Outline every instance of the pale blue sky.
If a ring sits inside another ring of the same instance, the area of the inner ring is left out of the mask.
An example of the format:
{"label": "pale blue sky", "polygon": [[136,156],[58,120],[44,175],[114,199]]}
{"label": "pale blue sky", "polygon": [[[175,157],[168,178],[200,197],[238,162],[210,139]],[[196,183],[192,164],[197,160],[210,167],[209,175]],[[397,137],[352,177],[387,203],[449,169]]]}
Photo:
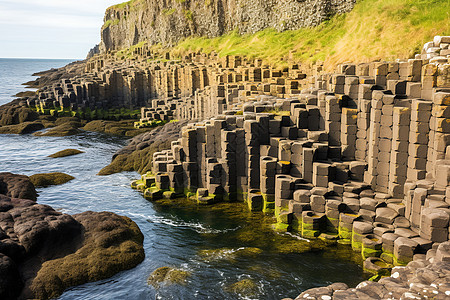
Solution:
{"label": "pale blue sky", "polygon": [[85,58],[87,51],[100,41],[100,30],[106,8],[113,5],[124,1],[121,0],[6,0],[0,0],[0,58]]}

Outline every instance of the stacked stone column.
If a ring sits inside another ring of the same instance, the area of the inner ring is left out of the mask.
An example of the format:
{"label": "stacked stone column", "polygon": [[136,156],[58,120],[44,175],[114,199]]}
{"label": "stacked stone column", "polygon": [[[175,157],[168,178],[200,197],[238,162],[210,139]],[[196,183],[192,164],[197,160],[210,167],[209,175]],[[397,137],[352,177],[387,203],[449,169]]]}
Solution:
{"label": "stacked stone column", "polygon": [[411,111],[409,108],[399,107],[394,107],[393,111],[392,144],[392,148],[390,160],[389,183],[389,192],[394,198],[403,197],[404,193],[404,188],[403,187],[406,181],[407,173],[408,152],[410,115]]}
{"label": "stacked stone column", "polygon": [[358,113],[357,109],[346,108],[342,108],[341,123],[341,134],[342,156],[343,160],[354,160],[356,151],[357,127],[357,119]]}
{"label": "stacked stone column", "polygon": [[411,118],[409,139],[408,160],[408,165],[407,176],[408,180],[416,181],[417,180],[424,179],[426,174],[426,165],[428,150],[428,144],[429,122],[431,115],[431,104],[430,102],[414,99],[411,104]]}

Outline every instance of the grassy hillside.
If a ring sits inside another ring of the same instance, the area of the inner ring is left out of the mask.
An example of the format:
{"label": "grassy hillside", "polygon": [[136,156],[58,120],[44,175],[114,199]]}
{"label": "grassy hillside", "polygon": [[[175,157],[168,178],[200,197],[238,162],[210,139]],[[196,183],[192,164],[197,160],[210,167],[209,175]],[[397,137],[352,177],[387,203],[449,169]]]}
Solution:
{"label": "grassy hillside", "polygon": [[265,59],[267,63],[278,64],[288,57],[291,50],[295,51],[294,58],[307,62],[324,61],[328,67],[345,61],[362,62],[377,59],[409,58],[419,52],[424,43],[431,40],[436,35],[450,35],[450,0],[359,0],[352,11],[344,15],[338,15],[314,28],[308,28],[292,31],[278,32],[272,29],[267,29],[255,34],[242,36],[235,32],[216,38],[191,37],[181,42],[171,52],[179,57],[188,50],[210,52],[215,51],[222,55],[244,55],[250,57],[257,57]]}

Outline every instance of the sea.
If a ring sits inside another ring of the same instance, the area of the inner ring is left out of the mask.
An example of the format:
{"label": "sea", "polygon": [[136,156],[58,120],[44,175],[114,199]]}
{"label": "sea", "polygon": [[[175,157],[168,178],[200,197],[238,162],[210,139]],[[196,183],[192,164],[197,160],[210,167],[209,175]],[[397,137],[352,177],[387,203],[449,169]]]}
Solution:
{"label": "sea", "polygon": [[[109,299],[271,299],[294,298],[306,289],[342,282],[352,286],[367,278],[360,264],[355,259],[358,255],[350,251],[339,249],[301,253],[279,253],[272,248],[277,238],[276,234],[261,234],[256,225],[258,218],[248,213],[225,213],[223,210],[185,205],[164,205],[147,201],[141,193],[130,188],[131,181],[140,177],[136,172],[125,172],[108,176],[97,176],[98,171],[109,163],[113,154],[127,143],[127,139],[94,132],[83,132],[77,135],[68,137],[36,137],[32,135],[0,135],[0,172],[9,172],[28,175],[51,172],[62,172],[72,175],[75,179],[63,185],[38,189],[38,203],[49,205],[62,213],[74,214],[89,210],[94,211],[109,211],[129,217],[138,224],[144,236],[145,260],[134,269],[121,272],[108,279],[90,283],[68,289],[58,299]],[[24,90],[22,83],[32,80],[32,73],[62,66],[71,60],[14,59],[0,59],[0,105],[10,102],[14,94]],[[162,284],[156,287],[148,284],[147,279],[154,270],[165,266],[185,270],[190,274],[184,284]],[[241,294],[233,292],[233,284],[244,279],[251,279],[255,284],[253,292]],[[57,159],[47,158],[48,155],[69,148],[74,148],[86,152],[79,155]],[[248,247],[258,247],[263,252],[253,255],[233,255]],[[292,240],[299,240],[298,236],[291,236]],[[205,260],[205,252],[210,254]],[[301,240],[304,244],[310,241]]]}

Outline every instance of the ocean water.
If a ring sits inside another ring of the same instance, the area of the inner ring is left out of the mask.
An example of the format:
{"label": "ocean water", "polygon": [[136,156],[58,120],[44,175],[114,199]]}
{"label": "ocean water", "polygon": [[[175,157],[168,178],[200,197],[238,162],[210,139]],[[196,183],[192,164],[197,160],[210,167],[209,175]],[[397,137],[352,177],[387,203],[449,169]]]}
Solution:
{"label": "ocean water", "polygon": [[[47,204],[62,212],[72,214],[88,210],[97,211],[110,211],[130,217],[137,223],[145,237],[144,243],[146,258],[140,265],[131,270],[121,272],[109,279],[91,283],[69,289],[58,299],[250,299],[280,299],[284,297],[295,297],[305,289],[326,285],[335,282],[344,282],[352,286],[365,279],[361,266],[353,261],[355,254],[350,251],[322,251],[299,254],[280,254],[272,251],[273,235],[261,235],[254,226],[258,219],[250,213],[224,213],[223,210],[192,206],[161,205],[145,200],[140,193],[130,188],[130,182],[140,176],[134,172],[127,172],[104,177],[95,175],[101,168],[108,164],[113,153],[127,143],[127,139],[96,133],[85,132],[71,137],[35,137],[31,135],[0,135],[0,172],[5,171],[28,175],[47,172],[65,172],[77,178],[63,185],[39,189],[38,203]],[[0,78],[7,78],[9,70],[14,69],[15,79],[0,80],[1,102],[10,97],[4,91],[8,89],[14,93],[20,91],[20,83],[30,80],[29,73],[61,65],[63,61],[25,61],[15,65],[15,61],[1,61]],[[147,278],[156,268],[168,266],[187,270],[191,274],[185,285],[162,285],[156,288],[147,284]],[[232,260],[214,258],[205,261],[200,251],[227,248],[232,252],[245,247],[259,247],[263,253],[249,257],[237,257]],[[230,293],[226,287],[247,277],[256,283],[257,291],[252,297]],[[76,156],[51,160],[48,155],[67,148],[75,148],[86,152]],[[25,67],[20,71],[20,65]]]}
{"label": "ocean water", "polygon": [[73,61],[74,60],[60,59],[14,59],[0,58],[0,105],[6,104],[14,99],[13,96],[18,93],[25,90],[23,83],[36,79],[32,74],[37,72],[61,67]]}

